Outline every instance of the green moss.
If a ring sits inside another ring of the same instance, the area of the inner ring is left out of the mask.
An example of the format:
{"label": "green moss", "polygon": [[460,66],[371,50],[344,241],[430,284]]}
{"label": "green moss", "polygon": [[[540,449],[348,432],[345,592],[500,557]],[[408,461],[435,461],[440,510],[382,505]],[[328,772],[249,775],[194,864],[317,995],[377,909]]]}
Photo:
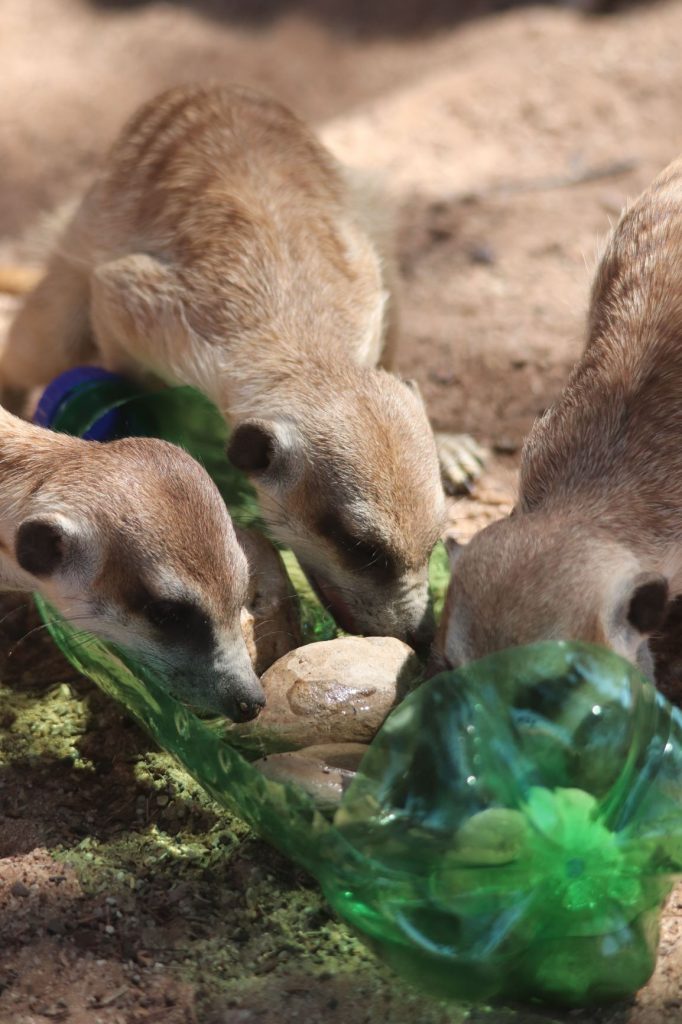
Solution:
{"label": "green moss", "polygon": [[81,699],[68,683],[61,683],[45,692],[18,691],[0,683],[0,702],[2,727],[0,731],[0,764],[25,759],[36,759],[46,755],[57,759],[68,758],[84,767],[86,762],[81,759],[74,742],[84,731],[88,715],[87,703]]}

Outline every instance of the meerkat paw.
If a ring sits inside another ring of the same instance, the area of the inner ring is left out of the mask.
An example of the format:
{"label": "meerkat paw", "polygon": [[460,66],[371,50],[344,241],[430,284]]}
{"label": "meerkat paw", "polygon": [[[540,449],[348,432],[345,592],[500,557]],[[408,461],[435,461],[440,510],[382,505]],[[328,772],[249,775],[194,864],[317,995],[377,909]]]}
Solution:
{"label": "meerkat paw", "polygon": [[484,468],[488,452],[469,435],[440,432],[436,432],[435,437],[444,489],[448,495],[459,495],[468,493],[472,484],[480,475]]}

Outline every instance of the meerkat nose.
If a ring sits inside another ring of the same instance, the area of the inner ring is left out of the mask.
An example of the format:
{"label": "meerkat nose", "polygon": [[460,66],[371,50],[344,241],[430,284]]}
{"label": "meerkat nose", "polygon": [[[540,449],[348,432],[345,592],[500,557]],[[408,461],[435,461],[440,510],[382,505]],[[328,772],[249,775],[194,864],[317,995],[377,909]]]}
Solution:
{"label": "meerkat nose", "polygon": [[261,698],[254,698],[247,700],[242,700],[237,702],[237,713],[234,717],[234,721],[245,722],[256,718],[265,706],[265,696]]}

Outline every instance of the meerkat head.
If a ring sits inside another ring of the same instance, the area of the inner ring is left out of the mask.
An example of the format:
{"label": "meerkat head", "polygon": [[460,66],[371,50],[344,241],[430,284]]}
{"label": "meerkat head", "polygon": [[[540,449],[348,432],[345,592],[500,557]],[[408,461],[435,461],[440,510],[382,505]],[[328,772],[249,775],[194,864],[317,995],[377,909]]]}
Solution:
{"label": "meerkat head", "polygon": [[153,439],[127,439],[104,445],[74,441],[32,495],[13,535],[14,556],[30,587],[38,590],[77,628],[101,636],[159,671],[174,695],[195,706],[240,720],[254,717],[265,703],[264,693],[250,662],[240,624],[248,583],[247,564],[219,492],[202,467],[178,447]]}
{"label": "meerkat head", "polygon": [[501,649],[547,640],[577,640],[607,646],[652,676],[653,668],[647,641],[663,625],[668,605],[668,582],[663,575],[647,571],[633,552],[592,526],[578,525],[538,513],[511,516],[484,529],[465,547],[448,541],[452,573],[446,604],[434,647],[433,668],[455,668]]}
{"label": "meerkat head", "polygon": [[317,593],[343,629],[356,633],[397,636],[418,647],[429,642],[434,627],[428,592],[428,558],[443,529],[444,498],[434,440],[420,396],[414,387],[383,371],[347,369],[347,378],[332,391],[319,384],[314,407],[289,406],[286,414],[241,421],[234,430],[227,450],[232,463],[250,475],[259,493],[263,512],[276,537],[293,549]]}

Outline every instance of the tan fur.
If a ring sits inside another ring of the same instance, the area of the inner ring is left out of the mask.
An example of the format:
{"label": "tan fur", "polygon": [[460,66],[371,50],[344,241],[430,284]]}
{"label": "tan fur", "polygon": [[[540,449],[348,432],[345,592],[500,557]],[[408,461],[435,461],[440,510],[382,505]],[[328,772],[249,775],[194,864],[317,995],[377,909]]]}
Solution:
{"label": "tan fur", "polygon": [[[194,385],[212,398],[235,428],[256,418],[284,450],[276,471],[253,473],[267,519],[278,537],[291,545],[343,623],[359,631],[416,638],[428,631],[426,572],[428,556],[442,526],[443,496],[434,442],[422,403],[415,390],[376,366],[388,360],[394,337],[393,302],[387,292],[387,260],[380,250],[386,231],[376,200],[341,168],[301,121],[275,101],[238,87],[181,87],[156,98],[135,115],[112,150],[103,171],[65,229],[51,257],[45,278],[28,298],[13,325],[0,373],[4,389],[28,388],[77,363],[96,359],[112,369]],[[351,546],[368,553],[357,560]]]}
{"label": "tan fur", "polygon": [[560,399],[535,425],[523,449],[519,499],[512,517],[486,529],[453,558],[453,576],[446,610],[436,646],[441,660],[453,666],[506,646],[544,639],[578,639],[606,644],[651,671],[646,633],[633,627],[631,602],[639,587],[664,577],[673,596],[682,590],[682,159],[669,166],[623,216],[608,241],[595,278],[588,321],[588,344]]}
{"label": "tan fur", "polygon": [[259,677],[276,661],[285,654],[301,645],[303,641],[297,596],[288,577],[281,557],[273,545],[262,534],[255,531],[234,527],[238,541],[247,558],[249,573],[247,598],[242,613],[242,629],[250,656]]}
{"label": "tan fur", "polygon": [[[176,693],[193,704],[238,718],[251,717],[265,699],[250,662],[240,627],[241,610],[247,599],[247,563],[218,490],[203,469],[181,449],[156,439],[127,439],[106,444],[88,442],[35,427],[0,409],[0,588],[41,592],[76,628],[92,632],[121,646],[160,670]],[[26,553],[25,530],[36,524],[58,531],[59,565],[51,567],[32,549]],[[160,602],[177,603],[169,623],[160,625],[151,617]],[[27,558],[38,559],[37,565],[27,564]]]}
{"label": "tan fur", "polygon": [[0,265],[0,293],[18,295],[22,295],[33,289],[38,283],[42,275],[42,271],[36,268],[18,265]]}

